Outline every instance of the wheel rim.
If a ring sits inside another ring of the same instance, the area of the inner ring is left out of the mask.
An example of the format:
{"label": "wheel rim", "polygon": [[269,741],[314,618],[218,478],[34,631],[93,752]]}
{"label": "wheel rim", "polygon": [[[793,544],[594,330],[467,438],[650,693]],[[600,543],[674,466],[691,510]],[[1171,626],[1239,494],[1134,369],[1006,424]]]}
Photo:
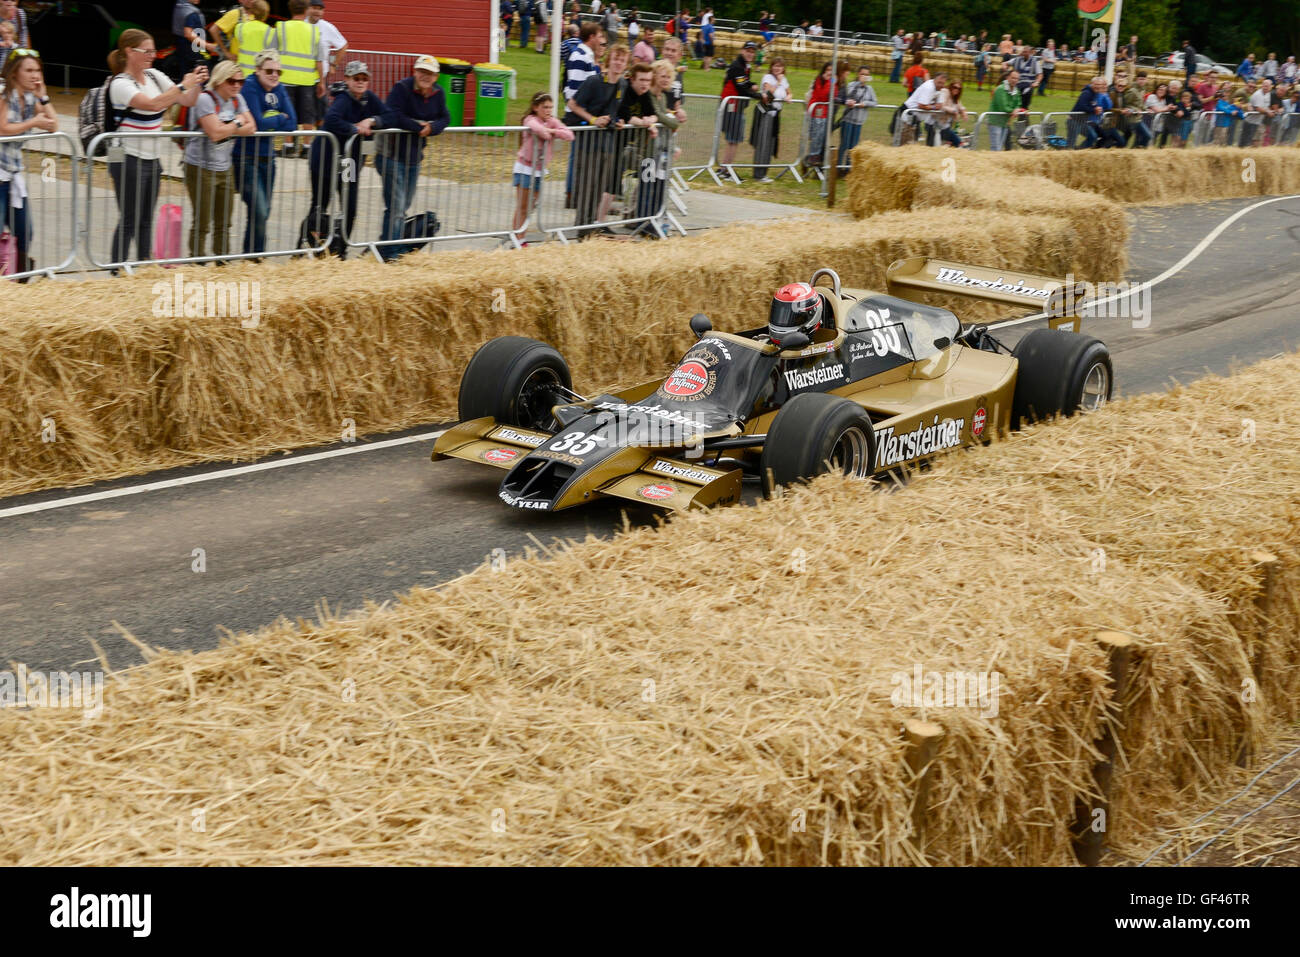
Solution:
{"label": "wheel rim", "polygon": [[870,442],[865,432],[857,427],[852,427],[844,431],[837,440],[832,453],[831,462],[832,469],[854,477],[865,477],[870,471]]}
{"label": "wheel rim", "polygon": [[1106,403],[1110,390],[1110,373],[1104,363],[1098,362],[1092,365],[1085,376],[1079,403],[1079,409],[1083,412],[1089,412],[1094,411]]}
{"label": "wheel rim", "polygon": [[539,429],[548,429],[555,424],[551,411],[552,407],[560,402],[564,387],[557,373],[551,368],[540,368],[535,370],[528,376],[520,390],[516,404],[520,426]]}

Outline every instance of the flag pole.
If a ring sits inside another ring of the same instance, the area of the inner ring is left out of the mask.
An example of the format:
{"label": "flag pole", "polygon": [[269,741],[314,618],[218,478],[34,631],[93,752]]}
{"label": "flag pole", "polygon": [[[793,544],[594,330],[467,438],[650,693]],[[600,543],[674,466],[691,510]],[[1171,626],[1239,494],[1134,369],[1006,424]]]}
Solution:
{"label": "flag pole", "polygon": [[561,70],[560,53],[562,42],[563,0],[550,0],[550,22],[546,25],[551,34],[550,81],[550,92],[554,106],[554,114],[557,118],[563,116],[566,107],[561,98]]}
{"label": "flag pole", "polygon": [[1114,10],[1110,28],[1105,69],[1105,79],[1108,86],[1112,84],[1115,58],[1119,33],[1119,27],[1123,0],[1114,0]]}
{"label": "flag pole", "polygon": [[832,72],[826,121],[825,139],[823,145],[823,175],[820,195],[824,197],[828,195],[828,180],[831,164],[831,137],[835,106],[836,85],[838,76],[838,52],[840,39],[842,0],[836,0],[835,26],[833,42],[831,68]]}

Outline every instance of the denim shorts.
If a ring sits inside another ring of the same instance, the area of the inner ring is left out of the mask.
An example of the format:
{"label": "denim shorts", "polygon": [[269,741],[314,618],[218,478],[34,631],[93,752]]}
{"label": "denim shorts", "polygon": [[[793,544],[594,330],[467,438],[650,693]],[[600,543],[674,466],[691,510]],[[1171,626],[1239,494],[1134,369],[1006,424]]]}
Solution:
{"label": "denim shorts", "polygon": [[531,178],[529,174],[519,173],[514,173],[512,181],[513,186],[526,189],[530,187],[528,180],[532,178],[532,189],[536,191],[540,190],[542,176],[534,174]]}

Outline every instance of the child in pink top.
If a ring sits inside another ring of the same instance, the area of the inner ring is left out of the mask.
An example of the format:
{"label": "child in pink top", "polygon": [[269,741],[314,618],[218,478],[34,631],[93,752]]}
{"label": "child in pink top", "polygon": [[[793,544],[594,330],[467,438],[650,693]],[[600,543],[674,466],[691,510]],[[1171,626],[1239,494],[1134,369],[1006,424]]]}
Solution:
{"label": "child in pink top", "polygon": [[512,226],[517,238],[521,241],[526,233],[526,224],[546,170],[551,160],[555,138],[571,141],[575,138],[573,131],[554,117],[554,102],[548,93],[538,92],[532,98],[529,110],[522,119],[521,145],[516,157],[513,169],[513,184],[516,189],[517,202]]}

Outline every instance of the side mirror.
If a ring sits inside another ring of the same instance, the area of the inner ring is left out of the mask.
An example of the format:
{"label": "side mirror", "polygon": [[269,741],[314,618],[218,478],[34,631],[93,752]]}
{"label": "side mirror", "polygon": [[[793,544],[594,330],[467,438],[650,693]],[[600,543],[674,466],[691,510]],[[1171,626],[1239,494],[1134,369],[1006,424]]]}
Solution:
{"label": "side mirror", "polygon": [[811,338],[805,333],[796,331],[785,336],[780,343],[780,347],[782,351],[795,351],[803,349],[811,344]]}
{"label": "side mirror", "polygon": [[704,313],[696,313],[690,320],[689,324],[697,339],[701,338],[713,328],[710,320]]}
{"label": "side mirror", "polygon": [[934,340],[933,344],[935,348],[941,351],[947,348],[952,342],[951,338],[944,336],[946,337],[940,337]]}

